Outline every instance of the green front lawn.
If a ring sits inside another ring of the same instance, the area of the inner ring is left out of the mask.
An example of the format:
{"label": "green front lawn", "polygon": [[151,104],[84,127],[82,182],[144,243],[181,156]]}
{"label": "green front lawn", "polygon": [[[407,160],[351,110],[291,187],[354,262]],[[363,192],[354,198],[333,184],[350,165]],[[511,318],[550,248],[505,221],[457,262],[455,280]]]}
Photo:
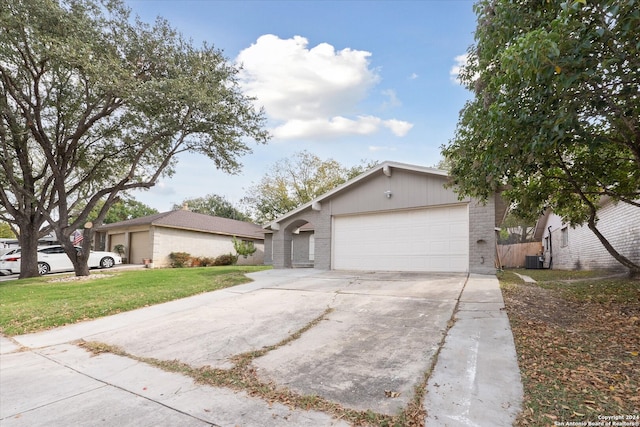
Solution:
{"label": "green front lawn", "polygon": [[263,266],[226,266],[220,267],[185,268],[179,269],[151,269],[113,272],[106,270],[94,271],[89,278],[78,279],[72,276],[49,276],[11,281],[0,282],[0,332],[9,336],[29,333],[118,313],[240,284],[251,281],[243,274],[270,268]]}

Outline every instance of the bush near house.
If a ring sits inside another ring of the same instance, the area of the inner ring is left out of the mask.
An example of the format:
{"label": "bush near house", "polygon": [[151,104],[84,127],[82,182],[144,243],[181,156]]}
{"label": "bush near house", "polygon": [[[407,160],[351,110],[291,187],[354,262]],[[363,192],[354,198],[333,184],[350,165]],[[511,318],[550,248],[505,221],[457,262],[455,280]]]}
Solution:
{"label": "bush near house", "polygon": [[224,266],[235,265],[238,259],[238,255],[228,254],[224,254],[214,258],[212,257],[192,257],[189,253],[183,252],[173,252],[169,254],[170,262],[170,266],[173,268],[196,267],[219,266]]}
{"label": "bush near house", "polygon": [[228,254],[224,254],[217,257],[216,256],[215,263],[212,265],[218,266],[235,265],[238,259],[238,256],[230,253]]}
{"label": "bush near house", "polygon": [[215,258],[211,257],[194,257],[190,258],[190,266],[195,267],[202,267],[215,266]]}
{"label": "bush near house", "polygon": [[170,262],[170,266],[174,268],[181,268],[190,266],[191,256],[189,253],[183,252],[172,252],[169,254]]}

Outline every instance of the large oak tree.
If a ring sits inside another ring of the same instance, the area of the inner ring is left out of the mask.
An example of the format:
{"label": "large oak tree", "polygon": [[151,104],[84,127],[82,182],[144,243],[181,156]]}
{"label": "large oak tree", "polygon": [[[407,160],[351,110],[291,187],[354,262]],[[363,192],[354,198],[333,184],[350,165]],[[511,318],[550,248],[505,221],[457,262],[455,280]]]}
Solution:
{"label": "large oak tree", "polygon": [[493,191],[504,189],[504,195],[514,202],[517,214],[522,217],[536,216],[549,207],[571,225],[587,224],[613,257],[635,274],[640,273],[640,266],[619,252],[598,229],[598,211],[605,198],[640,208],[640,5],[634,0],[593,0],[542,1],[482,0],[475,6],[478,18],[474,44],[468,52],[469,63],[460,78],[475,95],[462,109],[455,137],[442,151],[450,164],[454,182],[461,194],[485,198]]}
{"label": "large oak tree", "polygon": [[188,151],[208,156],[217,168],[232,173],[240,169],[239,156],[250,151],[247,141],[267,142],[263,113],[254,109],[252,101],[241,92],[237,83],[237,69],[217,50],[207,44],[196,48],[160,18],[151,26],[133,18],[120,0],[3,0],[0,9],[0,161],[2,168],[0,184],[1,219],[11,222],[19,229],[22,249],[22,277],[37,275],[36,248],[38,237],[53,229],[73,262],[78,275],[88,275],[86,259],[92,235],[92,228],[84,228],[83,252],[77,256],[69,238],[76,229],[82,228],[94,208],[102,203],[94,223],[100,224],[120,193],[135,188],[151,188],[162,175],[173,173],[177,154]]}

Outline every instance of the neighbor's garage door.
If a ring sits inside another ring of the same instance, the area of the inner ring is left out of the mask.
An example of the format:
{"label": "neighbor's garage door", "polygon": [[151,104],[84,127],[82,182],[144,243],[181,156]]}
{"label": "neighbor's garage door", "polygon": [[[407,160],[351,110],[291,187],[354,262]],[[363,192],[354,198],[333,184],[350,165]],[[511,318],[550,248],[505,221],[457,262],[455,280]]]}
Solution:
{"label": "neighbor's garage door", "polygon": [[418,271],[443,272],[468,272],[469,230],[467,205],[454,206],[358,215],[334,217],[333,228],[332,259],[332,268],[342,270]]}
{"label": "neighbor's garage door", "polygon": [[132,232],[130,235],[131,246],[130,253],[130,258],[129,263],[136,264],[142,264],[144,259],[151,259],[151,252],[150,235],[149,231],[143,231],[141,232]]}

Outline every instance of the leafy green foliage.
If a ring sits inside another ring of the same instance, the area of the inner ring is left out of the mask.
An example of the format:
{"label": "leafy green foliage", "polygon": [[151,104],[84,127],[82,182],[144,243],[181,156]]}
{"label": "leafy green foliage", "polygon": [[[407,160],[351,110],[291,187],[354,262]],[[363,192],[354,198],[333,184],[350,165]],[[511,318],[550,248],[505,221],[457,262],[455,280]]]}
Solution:
{"label": "leafy green foliage", "polygon": [[499,240],[499,244],[505,244],[524,243],[533,241],[533,234],[535,227],[535,222],[533,221],[520,218],[512,212],[509,212],[501,225]]}
{"label": "leafy green foliage", "polygon": [[475,6],[478,17],[476,44],[469,49],[469,63],[460,78],[476,96],[462,109],[455,137],[442,151],[448,160],[453,181],[460,194],[486,199],[493,192],[502,190],[505,197],[514,202],[515,212],[519,217],[533,219],[545,208],[551,208],[571,225],[587,224],[613,256],[632,271],[640,271],[640,267],[618,253],[597,229],[597,211],[604,196],[640,208],[640,45],[640,9],[636,0],[575,1],[522,3],[505,0],[482,0]]}
{"label": "leafy green foliage", "polygon": [[9,224],[5,222],[0,222],[0,238],[14,238],[16,237]]}
{"label": "leafy green foliage", "polygon": [[[157,209],[153,208],[126,195],[123,197],[119,197],[111,206],[108,210],[103,220],[103,224],[109,224],[127,220],[151,215],[159,213]],[[104,201],[100,200],[88,215],[88,221],[95,222],[104,205]],[[77,209],[81,211],[85,208],[81,204]],[[74,221],[74,215],[70,215],[70,220]]]}
{"label": "leafy green foliage", "polygon": [[[160,18],[152,26],[132,19],[122,0],[15,0],[4,4],[0,11],[0,107],[2,111],[0,131],[0,163],[4,172],[0,177],[1,219],[15,224],[19,229],[25,259],[34,260],[36,239],[53,228],[69,254],[74,250],[67,243],[69,235],[88,221],[92,211],[102,203],[93,222],[100,226],[120,193],[131,189],[152,187],[161,176],[173,174],[179,153],[186,151],[208,156],[218,169],[234,174],[240,168],[239,157],[251,151],[248,142],[266,143],[270,135],[263,129],[264,116],[241,91],[237,82],[238,69],[227,61],[221,52],[206,44],[196,48]],[[34,262],[22,262],[24,275],[37,274]],[[77,274],[89,274],[85,263],[74,263]],[[91,238],[85,240],[87,250]]]}
{"label": "leafy green foliage", "polygon": [[234,236],[232,240],[237,255],[241,255],[246,259],[249,255],[253,255],[256,252],[257,248],[256,249],[253,241],[241,240],[238,239]]}
{"label": "leafy green foliage", "polygon": [[271,221],[329,191],[376,165],[372,162],[350,167],[346,167],[333,159],[324,160],[306,150],[295,154],[290,158],[281,159],[271,166],[259,183],[252,186],[248,189],[248,196],[243,199],[244,203],[250,207],[257,222],[262,223]]}
{"label": "leafy green foliage", "polygon": [[202,214],[244,221],[250,221],[249,216],[243,213],[235,207],[225,197],[214,194],[209,194],[203,197],[188,199],[184,199],[182,203],[173,205],[172,210],[177,210],[182,209],[186,204],[190,211]]}
{"label": "leafy green foliage", "polygon": [[103,222],[105,224],[109,224],[123,221],[147,216],[159,213],[156,209],[149,206],[143,203],[130,198],[123,198],[111,206],[108,211]]}

